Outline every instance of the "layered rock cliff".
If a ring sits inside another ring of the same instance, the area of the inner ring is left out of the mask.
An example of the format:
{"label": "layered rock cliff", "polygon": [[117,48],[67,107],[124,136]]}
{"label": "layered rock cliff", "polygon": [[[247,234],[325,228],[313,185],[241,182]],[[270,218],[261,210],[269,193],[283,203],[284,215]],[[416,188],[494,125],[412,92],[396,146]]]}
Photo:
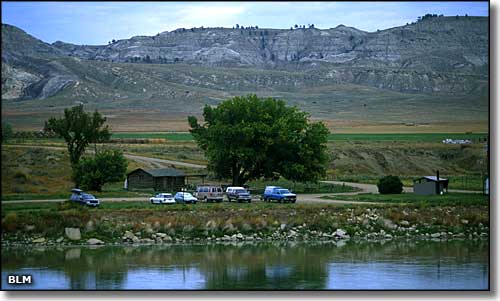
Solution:
{"label": "layered rock cliff", "polygon": [[[45,43],[10,25],[2,25],[2,98],[45,98],[56,94],[66,87],[73,87],[78,82],[88,80],[101,81],[92,75],[79,74],[60,58],[72,58],[74,63],[85,64],[95,61],[106,61],[122,69],[134,64],[161,64],[167,70],[171,64],[175,64],[213,68],[234,68],[234,75],[230,85],[245,85],[246,78],[240,76],[240,68],[255,69],[256,78],[267,78],[271,70],[282,72],[281,76],[286,78],[287,72],[298,72],[304,74],[304,80],[297,85],[311,85],[310,76],[315,78],[314,84],[320,83],[327,84],[349,83],[408,93],[487,94],[488,70],[488,17],[432,17],[412,24],[370,33],[341,25],[330,29],[247,29],[207,28],[179,29],[154,36],[138,36],[99,46],[74,45],[58,41],[52,44]],[[213,81],[209,78],[195,78],[191,80],[202,84]],[[262,85],[274,85],[273,81],[262,80]],[[223,90],[225,83],[219,83]]]}

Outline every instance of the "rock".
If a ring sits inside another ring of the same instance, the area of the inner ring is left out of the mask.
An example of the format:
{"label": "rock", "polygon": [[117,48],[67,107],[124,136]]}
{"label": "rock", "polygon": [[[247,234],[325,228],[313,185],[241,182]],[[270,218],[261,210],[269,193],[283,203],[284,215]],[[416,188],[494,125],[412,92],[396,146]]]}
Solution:
{"label": "rock", "polygon": [[391,239],[394,237],[390,234],[385,234],[384,238],[385,237],[387,239]]}
{"label": "rock", "polygon": [[439,238],[441,235],[441,233],[434,233],[430,235],[432,238]]}
{"label": "rock", "polygon": [[205,228],[205,229],[209,230],[213,230],[217,229],[217,224],[214,220],[210,220],[206,223]]}
{"label": "rock", "polygon": [[167,236],[167,234],[158,232],[157,234],[156,232],[156,237],[158,237],[162,239],[166,238]]}
{"label": "rock", "polygon": [[91,238],[87,240],[87,244],[92,245],[100,245],[104,244],[104,242],[98,239],[94,238]]}
{"label": "rock", "polygon": [[148,224],[145,229],[145,231],[147,234],[151,234],[155,232],[154,231],[151,225],[149,224]]}
{"label": "rock", "polygon": [[79,228],[65,228],[65,235],[69,238],[67,239],[74,240],[79,240],[81,239],[81,235],[80,230]]}
{"label": "rock", "polygon": [[47,242],[45,241],[47,240],[43,237],[40,237],[42,238],[39,238],[32,240],[32,243],[38,243],[36,244],[41,243]]}
{"label": "rock", "polygon": [[131,239],[133,243],[139,243],[140,241],[140,240],[137,236],[133,236]]}
{"label": "rock", "polygon": [[378,222],[380,224],[385,228],[391,230],[393,230],[397,228],[397,224],[396,226],[393,221],[388,219],[379,219]]}
{"label": "rock", "polygon": [[35,228],[35,226],[33,225],[26,225],[25,228],[26,231],[33,231]]}
{"label": "rock", "polygon": [[56,243],[61,243],[64,239],[64,237],[60,236],[62,237],[59,237],[57,240],[56,238]]}
{"label": "rock", "polygon": [[282,231],[285,230],[287,225],[283,223],[280,225],[280,228]]}
{"label": "rock", "polygon": [[136,236],[131,232],[129,231],[125,231],[124,237],[128,239],[131,239]]}
{"label": "rock", "polygon": [[244,223],[241,227],[242,230],[247,232],[252,230],[252,226],[250,224],[246,223]]}
{"label": "rock", "polygon": [[173,240],[172,237],[167,235],[167,236],[164,237],[163,240],[169,242],[171,242]]}
{"label": "rock", "polygon": [[139,242],[149,244],[156,242],[152,239],[148,238],[144,238],[139,240],[141,241]]}
{"label": "rock", "polygon": [[399,224],[404,227],[408,227],[410,224],[408,221],[404,220],[401,220]]}
{"label": "rock", "polygon": [[223,229],[224,231],[228,233],[235,232],[236,230],[236,229],[233,225],[232,223],[226,223]]}
{"label": "rock", "polygon": [[464,219],[462,219],[461,222],[463,224],[467,224],[470,222],[468,220]]}
{"label": "rock", "polygon": [[296,236],[297,234],[297,232],[293,230],[290,230],[289,233],[290,236]]}
{"label": "rock", "polygon": [[92,220],[89,220],[86,225],[85,227],[85,231],[88,231],[89,232],[94,230],[94,224]]}
{"label": "rock", "polygon": [[335,236],[341,238],[348,238],[350,237],[345,231],[341,229],[337,229],[333,234]]}
{"label": "rock", "polygon": [[244,238],[244,237],[241,233],[237,233],[239,234],[236,234],[236,238],[240,240],[243,240]]}
{"label": "rock", "polygon": [[185,225],[183,228],[183,232],[187,233],[191,232],[194,228],[194,226],[190,225]]}

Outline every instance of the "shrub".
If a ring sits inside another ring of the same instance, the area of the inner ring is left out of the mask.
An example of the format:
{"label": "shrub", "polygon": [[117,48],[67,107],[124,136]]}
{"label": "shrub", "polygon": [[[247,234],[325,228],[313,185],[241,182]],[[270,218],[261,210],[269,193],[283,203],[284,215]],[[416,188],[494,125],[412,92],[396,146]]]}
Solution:
{"label": "shrub", "polygon": [[380,179],[377,185],[380,194],[401,194],[403,190],[403,184],[400,179],[399,177],[390,175]]}
{"label": "shrub", "polygon": [[6,230],[8,232],[15,232],[17,229],[19,222],[18,217],[16,213],[8,213],[3,220],[2,224],[2,228]]}
{"label": "shrub", "polygon": [[99,152],[93,157],[84,157],[74,166],[73,177],[76,183],[80,184],[83,189],[101,191],[102,187],[105,183],[121,181],[125,176],[127,168],[127,161],[121,152],[116,150],[114,151],[103,151]]}
{"label": "shrub", "polygon": [[13,176],[18,182],[22,183],[26,183],[28,179],[28,175],[21,171],[16,171]]}
{"label": "shrub", "polygon": [[67,200],[69,201],[67,201],[61,202],[57,204],[57,207],[56,207],[58,211],[61,211],[75,209],[79,209],[83,207],[82,205],[76,202]]}

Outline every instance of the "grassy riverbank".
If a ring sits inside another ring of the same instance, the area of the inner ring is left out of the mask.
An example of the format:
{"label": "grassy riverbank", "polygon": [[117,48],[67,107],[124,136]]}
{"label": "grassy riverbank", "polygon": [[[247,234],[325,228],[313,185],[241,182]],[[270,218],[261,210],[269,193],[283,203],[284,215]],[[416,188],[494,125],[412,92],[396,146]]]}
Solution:
{"label": "grassy riverbank", "polygon": [[[70,204],[2,204],[2,240],[5,244],[16,243],[32,243],[37,241],[41,244],[54,244],[59,237],[59,243],[85,243],[88,238],[97,238],[106,243],[121,243],[126,242],[145,243],[181,242],[195,240],[296,240],[333,239],[351,237],[386,239],[396,237],[448,238],[474,236],[486,238],[489,234],[488,204],[435,206],[429,204],[385,205],[348,205],[342,206],[327,204],[270,204],[266,203],[244,204],[210,204],[159,206],[150,205],[146,207],[143,202],[110,202],[97,209],[91,209]],[[65,235],[66,227],[77,228],[81,231],[81,239],[71,242]]]}

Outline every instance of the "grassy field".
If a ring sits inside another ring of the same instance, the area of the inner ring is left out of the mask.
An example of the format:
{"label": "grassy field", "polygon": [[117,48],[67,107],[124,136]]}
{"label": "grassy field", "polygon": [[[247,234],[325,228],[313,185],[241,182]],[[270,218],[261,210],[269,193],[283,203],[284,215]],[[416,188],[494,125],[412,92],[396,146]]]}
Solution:
{"label": "grassy field", "polygon": [[[74,185],[71,179],[71,169],[67,153],[56,150],[37,148],[20,148],[2,147],[2,192],[1,201],[31,199],[55,199],[68,198],[70,195],[70,190]],[[145,194],[124,191],[122,182],[105,184],[102,192],[90,192],[108,197],[121,196],[139,196]],[[129,161],[129,171],[139,167],[134,161]]]}
{"label": "grassy field", "polygon": [[416,195],[413,193],[405,193],[401,194],[391,194],[387,195],[377,194],[340,195],[321,197],[327,199],[343,200],[363,202],[374,202],[398,204],[429,205],[432,206],[489,206],[489,196],[473,193],[447,193],[443,195],[436,195],[428,196]]}
{"label": "grassy field", "polygon": [[262,194],[266,186],[280,186],[288,189],[298,194],[305,193],[336,193],[351,192],[360,191],[357,188],[345,185],[336,185],[324,183],[305,183],[293,182],[282,178],[276,181],[262,180],[257,180],[249,181],[248,184],[252,193],[257,194]]}
{"label": "grassy field", "polygon": [[[445,178],[449,180],[449,189],[482,191],[484,182],[484,175],[476,174],[452,175],[448,175],[440,174],[440,177]],[[333,177],[330,179],[341,181],[358,183],[377,184],[381,176],[371,175],[342,175],[344,176]],[[413,180],[419,178],[419,175],[412,176],[401,176],[400,178],[404,186],[408,186],[409,187],[413,186]]]}
{"label": "grassy field", "polygon": [[[348,134],[341,133],[337,134],[330,134],[328,138],[329,141],[401,141],[424,142],[441,142],[445,139],[467,139],[476,142],[488,136],[488,133],[405,133],[381,133],[359,134]],[[193,137],[190,133],[156,132],[121,132],[113,134],[112,138],[119,138],[123,139],[138,138],[153,139],[162,138],[171,141],[192,141]]]}

